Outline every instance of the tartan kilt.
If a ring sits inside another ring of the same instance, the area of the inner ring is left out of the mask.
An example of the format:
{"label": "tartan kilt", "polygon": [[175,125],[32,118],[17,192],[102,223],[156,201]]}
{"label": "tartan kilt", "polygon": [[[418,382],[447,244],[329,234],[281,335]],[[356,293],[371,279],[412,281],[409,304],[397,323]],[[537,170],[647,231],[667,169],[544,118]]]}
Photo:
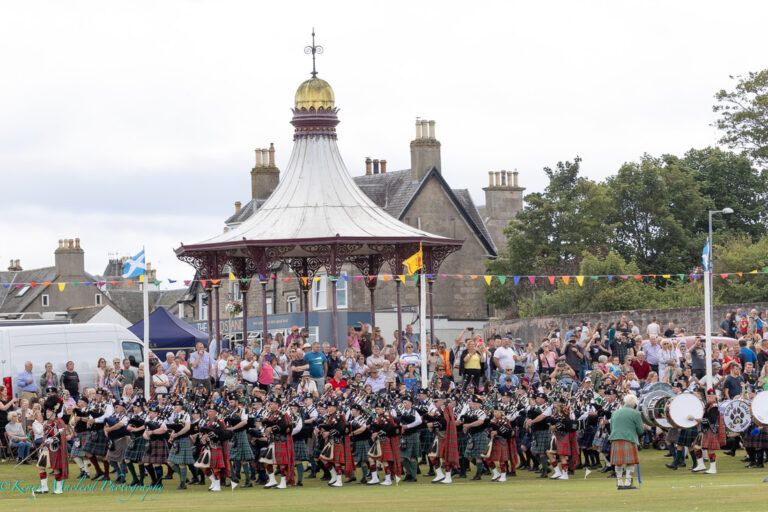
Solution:
{"label": "tartan kilt", "polygon": [[181,465],[194,464],[195,460],[192,443],[189,437],[183,437],[175,440],[169,453],[168,460],[168,464],[177,464]]}
{"label": "tartan kilt", "polygon": [[364,439],[356,441],[352,444],[352,454],[353,460],[355,464],[366,463],[368,458],[368,452],[371,446],[371,444],[369,440]]}
{"label": "tartan kilt", "polygon": [[[289,454],[287,441],[274,441],[274,452],[275,464],[285,466],[290,465],[290,459],[292,454]],[[337,447],[334,445],[334,453]]]}
{"label": "tartan kilt", "polygon": [[698,436],[698,427],[693,427],[691,428],[681,429],[678,436],[677,444],[681,446],[688,447],[692,445],[696,440]]}
{"label": "tartan kilt", "polygon": [[413,432],[411,433],[405,434],[400,437],[400,447],[401,457],[404,459],[419,458],[421,455],[421,449],[419,436],[419,432]]}
{"label": "tartan kilt", "polygon": [[303,439],[299,440],[295,438],[293,439],[294,453],[294,462],[305,461],[310,461],[310,458],[306,443]]}
{"label": "tartan kilt", "polygon": [[532,440],[530,449],[532,453],[537,454],[545,454],[549,447],[550,442],[551,438],[551,432],[547,429],[542,430],[533,430],[531,438]]}
{"label": "tartan kilt", "polygon": [[116,462],[121,463],[124,461],[127,448],[130,441],[130,436],[124,436],[124,437],[117,439],[113,441],[113,449],[109,450],[106,455],[106,460],[109,462]]}
{"label": "tartan kilt", "polygon": [[166,464],[168,460],[169,448],[167,439],[159,439],[155,440],[149,440],[146,450],[142,459],[142,462],[146,464]]}
{"label": "tartan kilt", "polygon": [[102,456],[106,455],[108,447],[108,440],[106,434],[101,430],[95,430],[90,432],[90,434],[84,448],[84,452],[96,456]]}
{"label": "tartan kilt", "polygon": [[226,469],[226,463],[224,455],[224,449],[222,445],[216,446],[209,446],[210,450],[210,464],[209,469],[213,470],[218,469]]}
{"label": "tartan kilt", "polygon": [[670,428],[667,432],[665,438],[666,442],[669,444],[677,444],[679,439],[680,431],[680,429],[676,428]]}
{"label": "tartan kilt", "polygon": [[720,445],[719,438],[717,434],[708,430],[703,434],[701,448],[710,451],[715,451],[720,449]]}
{"label": "tartan kilt", "polygon": [[506,439],[499,437],[494,437],[492,441],[492,445],[490,457],[486,459],[494,462],[507,462],[510,460],[509,447]]}
{"label": "tartan kilt", "polygon": [[233,436],[229,442],[229,453],[231,461],[250,461],[255,459],[254,454],[248,441],[247,432],[242,430],[237,432],[233,432]]}
{"label": "tartan kilt", "polygon": [[426,455],[429,451],[433,443],[435,436],[435,432],[425,428],[420,431],[419,441],[420,440],[421,455]]}
{"label": "tartan kilt", "polygon": [[556,451],[558,456],[565,456],[570,457],[574,455],[572,452],[571,437],[568,433],[558,433],[556,436]]}
{"label": "tartan kilt", "polygon": [[611,448],[610,461],[612,465],[617,466],[635,465],[639,463],[637,446],[632,442],[624,440],[614,440],[611,444]]}
{"label": "tartan kilt", "polygon": [[132,436],[125,454],[125,460],[132,462],[141,462],[143,458],[145,452],[146,446],[146,440],[140,435],[138,436]]}
{"label": "tartan kilt", "polygon": [[479,459],[484,455],[487,450],[489,442],[489,439],[486,431],[482,430],[473,434],[469,434],[469,438],[467,443],[467,447],[464,453],[464,457],[471,460]]}
{"label": "tartan kilt", "polygon": [[339,443],[333,442],[333,458],[332,463],[336,466],[346,466],[347,460],[345,445],[343,442]]}
{"label": "tartan kilt", "polygon": [[593,425],[586,425],[584,429],[580,433],[578,437],[578,441],[579,445],[582,449],[588,449],[592,447],[595,436],[597,432],[597,426]]}
{"label": "tartan kilt", "polygon": [[394,461],[394,454],[392,450],[391,443],[389,438],[385,436],[379,436],[381,451],[381,456],[379,460],[383,462],[390,462]]}
{"label": "tartan kilt", "polygon": [[86,432],[75,433],[75,442],[73,442],[72,447],[69,453],[72,457],[84,457],[85,453],[84,447],[88,440],[91,432]]}
{"label": "tartan kilt", "polygon": [[468,439],[468,435],[461,428],[457,433],[458,454],[459,452],[460,457],[464,457],[464,453],[466,450]]}
{"label": "tartan kilt", "polygon": [[517,445],[517,440],[516,436],[512,436],[509,440],[505,440],[508,446],[510,458],[509,460],[514,464],[510,472],[514,472],[516,467],[519,463],[519,459]]}
{"label": "tartan kilt", "polygon": [[742,441],[745,448],[762,449],[768,448],[768,429],[764,428],[760,428],[757,435],[752,435],[752,431],[757,427],[752,423],[747,430],[742,436]]}

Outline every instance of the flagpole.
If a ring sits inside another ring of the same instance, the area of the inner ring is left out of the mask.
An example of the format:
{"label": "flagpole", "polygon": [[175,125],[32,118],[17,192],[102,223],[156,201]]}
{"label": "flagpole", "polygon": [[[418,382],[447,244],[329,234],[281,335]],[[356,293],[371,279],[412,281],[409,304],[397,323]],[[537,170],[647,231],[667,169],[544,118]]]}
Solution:
{"label": "flagpole", "polygon": [[[148,289],[148,281],[145,267],[143,276],[143,304],[144,326],[143,339],[144,343],[143,348],[143,357],[145,369],[144,378],[144,399],[148,401],[150,397],[150,382],[152,377],[150,373],[149,356],[149,312]],[[144,253],[144,260],[146,263],[146,254],[144,246],[142,250]]]}
{"label": "flagpole", "polygon": [[421,377],[421,386],[425,389],[428,385],[428,377],[427,372],[428,368],[427,353],[426,315],[426,304],[427,294],[423,260],[423,254],[421,245],[420,243],[421,263],[421,267],[419,276],[420,304],[419,313],[420,339]]}

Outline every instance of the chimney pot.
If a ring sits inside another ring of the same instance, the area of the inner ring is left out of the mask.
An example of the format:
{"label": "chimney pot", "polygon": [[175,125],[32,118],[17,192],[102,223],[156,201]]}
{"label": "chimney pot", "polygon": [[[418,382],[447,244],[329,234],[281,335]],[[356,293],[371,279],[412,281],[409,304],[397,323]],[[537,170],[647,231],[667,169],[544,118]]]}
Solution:
{"label": "chimney pot", "polygon": [[240,213],[242,204],[241,203],[240,201],[236,201],[234,204],[235,210],[235,214],[236,214]]}
{"label": "chimney pot", "polygon": [[429,139],[434,140],[436,140],[435,129],[435,121],[430,119],[429,124]]}
{"label": "chimney pot", "polygon": [[262,161],[262,153],[260,148],[256,148],[255,151],[256,160],[255,167],[261,167],[263,166]]}
{"label": "chimney pot", "polygon": [[499,187],[500,185],[501,187],[501,173],[500,171],[496,171],[495,174],[495,186]]}
{"label": "chimney pot", "polygon": [[519,174],[517,170],[516,170],[512,173],[513,181],[513,186],[517,188],[518,186],[518,174]]}
{"label": "chimney pot", "polygon": [[275,167],[275,150],[274,143],[270,143],[270,147],[268,151],[269,157],[269,167]]}
{"label": "chimney pot", "polygon": [[427,120],[423,120],[421,121],[422,127],[422,139],[426,139],[425,140],[429,139],[429,121]]}
{"label": "chimney pot", "polygon": [[378,159],[374,159],[373,162],[373,174],[379,174],[379,161]]}
{"label": "chimney pot", "polygon": [[488,186],[491,187],[495,186],[494,185],[494,175],[493,171],[489,171],[488,173],[489,177],[489,182]]}
{"label": "chimney pot", "polygon": [[63,243],[64,243],[63,239],[59,239],[58,242],[58,247],[61,248],[63,247]]}
{"label": "chimney pot", "polygon": [[264,167],[268,167],[269,157],[269,150],[267,149],[263,149],[261,150],[262,154],[262,163]]}
{"label": "chimney pot", "polygon": [[367,175],[371,175],[372,173],[372,160],[370,157],[366,157],[365,162],[365,174]]}
{"label": "chimney pot", "polygon": [[416,117],[416,130],[415,139],[418,140],[422,138],[422,127],[420,118]]}
{"label": "chimney pot", "polygon": [[76,249],[80,249],[80,240],[79,238],[75,238],[75,247]]}
{"label": "chimney pot", "polygon": [[507,187],[508,185],[508,175],[506,170],[502,170],[502,185],[503,187]]}
{"label": "chimney pot", "polygon": [[381,159],[383,160],[380,160],[380,172],[381,174],[385,174],[387,170],[387,162],[385,159]]}

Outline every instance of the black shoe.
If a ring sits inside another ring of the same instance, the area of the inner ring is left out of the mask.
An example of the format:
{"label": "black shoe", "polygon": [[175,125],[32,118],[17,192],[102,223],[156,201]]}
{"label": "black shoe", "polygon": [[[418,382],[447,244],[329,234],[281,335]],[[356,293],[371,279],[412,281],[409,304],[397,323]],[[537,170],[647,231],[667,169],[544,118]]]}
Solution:
{"label": "black shoe", "polygon": [[458,476],[458,478],[462,479],[466,479],[467,477],[466,473],[460,473]]}
{"label": "black shoe", "polygon": [[90,479],[93,481],[99,481],[104,477],[104,473],[102,472],[98,472]]}
{"label": "black shoe", "polygon": [[677,470],[678,468],[678,466],[674,464],[665,464],[666,467],[673,470]]}
{"label": "black shoe", "polygon": [[352,478],[347,479],[344,483],[348,484],[357,481],[356,477],[354,476],[350,477]]}
{"label": "black shoe", "polygon": [[630,486],[624,486],[624,489],[627,490],[633,490],[637,489],[637,487],[633,485],[628,485]]}
{"label": "black shoe", "polygon": [[726,455],[733,457],[735,457],[736,453],[736,452],[732,450],[730,451],[724,451],[723,453]]}
{"label": "black shoe", "polygon": [[330,475],[326,476],[324,476],[319,479],[322,481],[330,481]]}
{"label": "black shoe", "polygon": [[665,457],[674,457],[674,455],[669,453],[668,453],[663,456]]}
{"label": "black shoe", "polygon": [[475,481],[479,481],[481,480],[481,476],[480,475],[477,475],[473,476],[471,480]]}
{"label": "black shoe", "polygon": [[411,475],[407,475],[403,480],[403,482],[410,482],[416,480]]}
{"label": "black shoe", "polygon": [[306,474],[304,478],[307,479],[312,479],[316,478],[316,474],[315,473],[311,473],[307,475]]}
{"label": "black shoe", "polygon": [[298,487],[303,487],[303,482],[297,482],[295,485]]}
{"label": "black shoe", "polygon": [[203,478],[204,479],[200,479],[197,483],[197,485],[205,485],[206,483],[205,479]]}
{"label": "black shoe", "polygon": [[243,487],[246,488],[251,488],[253,487],[253,483],[250,481],[249,481],[245,483]]}
{"label": "black shoe", "polygon": [[541,478],[546,478],[549,476],[545,473],[540,473],[538,477]]}
{"label": "black shoe", "polygon": [[613,473],[609,474],[607,478],[617,478],[617,474],[615,472],[611,472]]}
{"label": "black shoe", "polygon": [[177,488],[179,490],[186,490],[187,488],[187,487],[186,483],[183,482],[179,484]]}
{"label": "black shoe", "polygon": [[607,466],[600,470],[601,473],[606,473],[612,470],[610,466]]}
{"label": "black shoe", "polygon": [[431,466],[430,469],[426,476],[435,476],[435,473],[433,468]]}

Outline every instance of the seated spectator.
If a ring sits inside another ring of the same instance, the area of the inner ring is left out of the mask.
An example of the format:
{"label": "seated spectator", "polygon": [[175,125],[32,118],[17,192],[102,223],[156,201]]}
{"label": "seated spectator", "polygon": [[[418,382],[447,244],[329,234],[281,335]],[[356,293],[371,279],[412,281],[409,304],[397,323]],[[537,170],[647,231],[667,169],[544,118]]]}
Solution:
{"label": "seated spectator", "polygon": [[[17,461],[20,462],[25,459],[29,455],[31,447],[19,418],[19,412],[13,411],[8,414],[9,423],[5,426],[6,434],[10,448],[17,448]],[[24,464],[29,464],[29,461],[25,461]]]}

